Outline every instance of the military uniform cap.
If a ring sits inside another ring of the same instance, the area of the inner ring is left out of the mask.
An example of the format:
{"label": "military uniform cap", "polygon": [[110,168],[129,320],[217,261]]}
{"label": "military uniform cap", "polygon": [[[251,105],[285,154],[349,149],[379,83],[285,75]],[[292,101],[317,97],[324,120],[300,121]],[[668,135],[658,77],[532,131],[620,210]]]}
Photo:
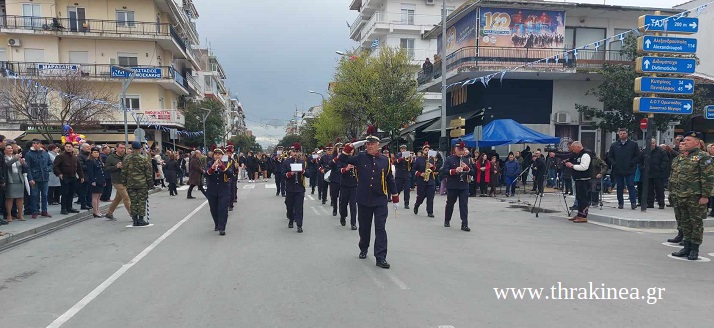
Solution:
{"label": "military uniform cap", "polygon": [[135,142],[132,142],[131,147],[132,145],[132,149],[141,149],[142,147],[142,146],[141,142],[137,141],[133,141]]}
{"label": "military uniform cap", "polygon": [[702,133],[700,132],[694,131],[690,131],[686,133],[685,132],[684,137],[692,137],[696,138],[700,140],[703,140],[704,138]]}

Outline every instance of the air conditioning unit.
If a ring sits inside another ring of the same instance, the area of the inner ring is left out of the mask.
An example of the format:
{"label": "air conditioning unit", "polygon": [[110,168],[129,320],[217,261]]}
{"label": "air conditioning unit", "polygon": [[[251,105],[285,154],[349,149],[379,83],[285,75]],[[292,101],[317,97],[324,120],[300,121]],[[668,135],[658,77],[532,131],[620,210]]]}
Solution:
{"label": "air conditioning unit", "polygon": [[581,117],[580,122],[583,123],[593,123],[595,120],[594,116],[590,116],[586,115],[583,113],[580,114]]}
{"label": "air conditioning unit", "polygon": [[555,122],[557,124],[570,124],[571,122],[571,118],[569,113],[561,112],[560,113],[556,113]]}
{"label": "air conditioning unit", "polygon": [[435,4],[435,0],[425,0],[426,4],[429,5],[433,5]]}
{"label": "air conditioning unit", "polygon": [[21,45],[21,43],[19,39],[14,38],[10,38],[9,40],[8,38],[8,46],[13,47],[20,47]]}

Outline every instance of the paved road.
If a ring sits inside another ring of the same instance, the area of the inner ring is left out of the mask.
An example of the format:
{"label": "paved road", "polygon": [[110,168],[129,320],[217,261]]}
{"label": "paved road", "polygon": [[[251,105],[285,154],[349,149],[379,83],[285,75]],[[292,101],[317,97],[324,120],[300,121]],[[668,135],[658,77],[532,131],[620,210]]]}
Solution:
{"label": "paved road", "polygon": [[[402,209],[388,220],[390,271],[376,267],[371,252],[367,260],[358,260],[357,234],[331,216],[331,209],[311,198],[306,199],[304,234],[288,229],[282,199],[260,182],[240,190],[237,211],[231,213],[226,237],[216,235],[204,199],[188,200],[163,194],[152,195],[152,228],[127,228],[128,221],[109,222],[102,219],[87,221],[12,249],[0,254],[0,321],[3,327],[442,327],[675,327],[712,327],[713,262],[689,263],[666,257],[674,249],[660,244],[669,234],[624,231],[592,224],[573,224],[554,214],[536,219],[532,214],[490,199],[472,199],[470,233],[459,231],[457,219],[451,228],[442,227],[443,199],[437,195],[435,220]],[[498,300],[493,288],[544,288],[543,299],[559,281],[566,287],[588,287],[588,282],[614,288],[640,288],[641,296],[647,296],[647,287],[665,288],[656,304],[648,305],[645,300]],[[713,235],[707,234],[701,255],[714,252]]]}

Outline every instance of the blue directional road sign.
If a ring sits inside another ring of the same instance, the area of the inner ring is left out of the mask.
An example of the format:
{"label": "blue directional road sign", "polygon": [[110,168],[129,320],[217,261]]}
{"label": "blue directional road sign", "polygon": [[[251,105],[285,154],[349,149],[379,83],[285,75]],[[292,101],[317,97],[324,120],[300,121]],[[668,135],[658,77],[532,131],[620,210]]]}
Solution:
{"label": "blue directional road sign", "polygon": [[640,32],[664,32],[676,34],[693,34],[698,32],[699,22],[699,18],[683,17],[678,18],[661,15],[644,15],[639,17],[638,24]]}
{"label": "blue directional road sign", "polygon": [[636,61],[636,71],[639,73],[649,73],[672,74],[692,74],[695,72],[696,60],[692,58],[678,58],[662,57],[644,56],[642,57],[638,57]]}
{"label": "blue directional road sign", "polygon": [[672,114],[693,114],[693,101],[689,99],[663,98],[640,97],[636,97],[633,102],[633,112],[638,113]]}
{"label": "blue directional road sign", "polygon": [[714,105],[710,105],[705,107],[704,111],[706,119],[714,119]]}
{"label": "blue directional road sign", "polygon": [[686,95],[693,94],[695,84],[693,79],[668,78],[652,77],[638,77],[635,81],[635,93],[654,93],[669,94]]}
{"label": "blue directional road sign", "polygon": [[659,37],[661,36],[645,36],[638,38],[638,51],[664,53],[691,54],[697,53],[697,39],[691,38]]}

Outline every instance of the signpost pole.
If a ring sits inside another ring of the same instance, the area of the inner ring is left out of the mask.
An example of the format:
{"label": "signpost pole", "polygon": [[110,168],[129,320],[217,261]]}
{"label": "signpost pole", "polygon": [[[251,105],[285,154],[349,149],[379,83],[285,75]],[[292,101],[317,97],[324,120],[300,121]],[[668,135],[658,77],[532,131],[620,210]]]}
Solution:
{"label": "signpost pole", "polygon": [[[450,145],[447,140],[446,127],[447,92],[446,87],[447,74],[446,69],[446,60],[448,55],[446,50],[447,46],[447,29],[446,24],[447,20],[446,9],[446,0],[443,0],[441,13],[442,15],[442,34],[441,51],[442,49],[441,57],[441,84],[442,88],[441,93],[441,118],[439,150],[443,152],[444,159],[450,152]],[[448,145],[445,148],[444,145]]]}

